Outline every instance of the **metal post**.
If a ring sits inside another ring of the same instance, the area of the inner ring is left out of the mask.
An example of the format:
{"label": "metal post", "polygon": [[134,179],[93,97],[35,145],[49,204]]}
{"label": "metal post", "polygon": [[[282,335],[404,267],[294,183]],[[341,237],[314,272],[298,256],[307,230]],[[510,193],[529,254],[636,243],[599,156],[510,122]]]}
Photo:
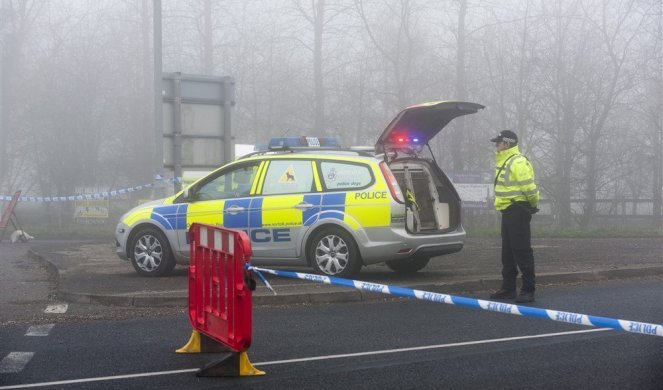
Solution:
{"label": "metal post", "polygon": [[[183,174],[182,169],[182,100],[181,83],[182,81],[181,72],[176,72],[173,82],[174,90],[173,121],[173,158],[174,174],[175,178],[181,178]],[[174,188],[175,192],[179,192],[181,189],[181,182],[175,179],[174,184]]]}
{"label": "metal post", "polygon": [[[5,97],[7,86],[4,85],[5,59],[6,54],[5,51],[6,44],[4,36],[0,36],[0,190],[3,188],[2,185],[4,181],[4,177],[8,167],[5,167],[7,142],[8,139],[7,132],[8,123],[6,123],[4,112],[4,105],[7,99]],[[3,16],[4,9],[0,8],[0,17]],[[4,1],[1,6],[4,7]],[[0,33],[2,33],[1,29]]]}
{"label": "metal post", "polygon": [[162,59],[162,7],[161,0],[153,0],[153,17],[154,61],[153,79],[154,91],[154,122],[155,150],[154,173],[163,177],[163,141],[163,112]]}
{"label": "metal post", "polygon": [[231,109],[234,98],[234,82],[226,78],[223,83],[223,157],[223,163],[225,164],[231,162],[235,158],[233,149],[231,125]]}
{"label": "metal post", "polygon": [[14,37],[11,34],[10,28],[13,15],[7,0],[0,1],[0,18],[4,21],[0,28],[0,189],[2,189],[5,176],[9,169],[7,154],[9,135],[9,111],[7,107],[9,104],[9,92],[11,71],[10,66],[10,59]]}

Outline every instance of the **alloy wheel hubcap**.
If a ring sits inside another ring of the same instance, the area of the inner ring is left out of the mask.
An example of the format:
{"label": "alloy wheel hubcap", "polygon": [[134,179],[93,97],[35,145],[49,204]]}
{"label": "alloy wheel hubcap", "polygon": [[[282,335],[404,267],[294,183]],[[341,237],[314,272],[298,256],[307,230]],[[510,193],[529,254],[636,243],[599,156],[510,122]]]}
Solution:
{"label": "alloy wheel hubcap", "polygon": [[349,259],[349,248],[345,241],[341,237],[334,235],[328,235],[319,240],[315,249],[315,259],[319,269],[324,273],[328,275],[335,275],[342,272],[347,267]]}
{"label": "alloy wheel hubcap", "polygon": [[134,258],[137,265],[141,270],[148,272],[153,272],[160,266],[163,255],[163,249],[159,240],[154,235],[142,235],[137,241],[134,248]]}

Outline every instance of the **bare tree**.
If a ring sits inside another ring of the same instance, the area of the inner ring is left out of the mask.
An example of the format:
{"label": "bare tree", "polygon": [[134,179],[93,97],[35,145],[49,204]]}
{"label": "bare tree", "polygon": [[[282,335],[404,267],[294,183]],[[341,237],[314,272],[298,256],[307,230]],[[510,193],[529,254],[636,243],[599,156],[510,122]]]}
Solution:
{"label": "bare tree", "polygon": [[[357,12],[371,43],[378,51],[389,65],[390,71],[385,74],[385,83],[393,86],[388,93],[394,96],[395,100],[392,106],[399,108],[412,104],[410,96],[411,90],[409,82],[413,76],[413,65],[415,60],[417,41],[414,31],[414,19],[415,3],[410,0],[400,0],[396,2],[389,2],[385,4],[388,12],[386,16],[381,19],[377,23],[380,27],[370,20],[366,7],[367,0],[354,0]],[[389,28],[395,23],[394,29]],[[373,10],[377,9],[374,4]]]}
{"label": "bare tree", "polygon": [[[338,135],[343,143],[369,144],[400,109],[419,102],[446,99],[478,101],[488,107],[478,115],[455,121],[433,141],[441,165],[459,170],[493,167],[486,135],[502,128],[513,128],[521,138],[524,151],[535,165],[543,195],[552,201],[554,218],[559,226],[591,225],[596,215],[617,210],[614,204],[604,206],[604,198],[653,198],[655,219],[661,222],[663,169],[661,117],[661,4],[659,0],[600,1],[596,0],[415,1],[411,0],[292,0],[286,3],[255,0],[186,0],[164,3],[164,70],[231,76],[237,80],[237,104],[232,123],[236,142],[265,143],[270,136],[310,133]],[[2,0],[2,46],[0,136],[0,183],[3,194],[16,183],[41,195],[68,195],[74,188],[95,183],[125,185],[150,179],[153,138],[151,131],[151,24],[149,0],[103,0],[92,2]],[[633,175],[639,166],[653,163],[652,175]],[[613,142],[621,132],[635,135],[620,143]]]}
{"label": "bare tree", "polygon": [[[9,159],[8,150],[19,140],[15,138],[20,137],[18,128],[16,124],[14,87],[16,87],[16,82],[20,77],[21,62],[23,61],[23,49],[35,22],[39,16],[43,7],[42,2],[29,0],[3,0],[0,4],[0,18],[2,22],[0,26],[0,131],[0,190],[4,189],[5,179],[10,176],[12,170],[17,168]],[[12,178],[17,179],[16,174]],[[6,188],[12,188],[9,184]]]}
{"label": "bare tree", "polygon": [[325,0],[312,0],[310,6],[311,9],[305,9],[301,1],[295,1],[295,5],[300,14],[311,26],[313,30],[313,46],[304,45],[313,52],[313,72],[314,94],[314,123],[313,127],[316,134],[324,134],[325,128],[325,93],[323,75],[323,37],[325,25],[330,21],[325,19],[325,13],[326,9]]}
{"label": "bare tree", "polygon": [[[467,92],[466,79],[466,30],[467,0],[457,0],[459,6],[457,28],[457,39],[456,46],[457,50],[456,69],[456,98],[460,101],[465,101]],[[454,171],[460,172],[465,169],[463,150],[462,145],[464,144],[465,124],[464,118],[459,118],[455,121],[455,125],[452,130],[451,139],[451,144],[455,146],[451,150]]]}
{"label": "bare tree", "polygon": [[597,192],[600,188],[600,174],[610,168],[610,163],[601,162],[601,145],[607,141],[606,133],[609,129],[607,122],[615,106],[625,92],[633,88],[634,84],[634,73],[627,68],[632,60],[632,47],[634,42],[639,35],[640,27],[645,19],[641,16],[635,15],[634,10],[635,1],[623,2],[619,7],[609,7],[604,1],[600,6],[600,20],[595,22],[590,15],[591,11],[585,8],[585,16],[599,33],[602,39],[602,47],[607,56],[607,61],[603,64],[596,64],[595,68],[601,72],[601,77],[591,77],[587,79],[590,99],[596,103],[592,105],[584,105],[584,107],[593,107],[582,127],[585,139],[582,150],[585,158],[584,192],[585,196],[584,209],[579,222],[582,227],[588,226],[595,212]]}
{"label": "bare tree", "polygon": [[645,59],[642,68],[644,72],[643,76],[645,97],[644,112],[647,145],[650,162],[653,167],[652,177],[653,219],[653,226],[659,229],[663,227],[663,99],[663,2],[653,2],[652,6],[645,13],[649,21],[648,35],[651,44],[645,46]]}
{"label": "bare tree", "polygon": [[541,126],[547,137],[542,141],[543,161],[540,171],[547,192],[553,201],[553,211],[560,227],[571,227],[573,215],[571,205],[572,194],[578,179],[577,165],[579,161],[581,140],[579,134],[580,108],[585,103],[579,78],[592,72],[587,63],[588,59],[584,55],[588,44],[586,22],[578,17],[577,10],[579,6],[579,1],[566,5],[561,0],[544,4],[544,17],[542,21],[550,39],[544,43],[540,53],[544,68],[541,76],[550,97],[543,106],[544,114],[541,118]]}

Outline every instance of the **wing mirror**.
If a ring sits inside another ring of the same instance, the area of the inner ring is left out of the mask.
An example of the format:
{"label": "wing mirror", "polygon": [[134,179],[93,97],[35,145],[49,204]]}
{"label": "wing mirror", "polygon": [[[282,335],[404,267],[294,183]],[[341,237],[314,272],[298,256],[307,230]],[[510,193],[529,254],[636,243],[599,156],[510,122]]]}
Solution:
{"label": "wing mirror", "polygon": [[186,202],[192,202],[196,200],[197,196],[197,191],[193,188],[191,186],[184,188],[182,193],[183,199]]}

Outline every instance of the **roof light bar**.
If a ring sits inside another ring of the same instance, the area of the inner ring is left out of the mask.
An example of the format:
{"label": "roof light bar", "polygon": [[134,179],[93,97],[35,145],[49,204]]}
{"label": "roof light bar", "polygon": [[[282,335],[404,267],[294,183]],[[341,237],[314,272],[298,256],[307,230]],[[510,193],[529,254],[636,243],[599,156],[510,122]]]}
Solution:
{"label": "roof light bar", "polygon": [[300,137],[278,137],[270,139],[268,146],[269,149],[276,149],[292,147],[341,147],[337,139],[333,137],[314,137],[302,136]]}

